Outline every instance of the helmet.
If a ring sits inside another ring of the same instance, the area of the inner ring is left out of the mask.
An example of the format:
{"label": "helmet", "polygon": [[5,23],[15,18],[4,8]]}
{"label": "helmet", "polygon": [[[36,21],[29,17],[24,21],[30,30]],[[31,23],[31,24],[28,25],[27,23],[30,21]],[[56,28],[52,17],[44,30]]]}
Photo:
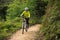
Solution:
{"label": "helmet", "polygon": [[29,8],[27,7],[25,7],[26,12]]}

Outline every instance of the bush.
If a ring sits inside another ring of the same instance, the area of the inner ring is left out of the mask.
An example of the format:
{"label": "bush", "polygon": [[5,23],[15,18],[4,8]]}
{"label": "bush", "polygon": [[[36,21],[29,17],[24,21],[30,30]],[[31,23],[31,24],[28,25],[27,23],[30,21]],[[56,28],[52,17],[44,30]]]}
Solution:
{"label": "bush", "polygon": [[59,28],[60,24],[60,19],[58,18],[60,18],[59,14],[60,16],[59,11],[59,7],[60,7],[59,3],[60,1],[58,0],[50,0],[47,7],[46,14],[44,16],[43,21],[42,25],[43,23],[43,26],[41,30],[42,34],[43,32],[44,39],[42,40],[60,40],[59,36],[60,38],[60,26]]}

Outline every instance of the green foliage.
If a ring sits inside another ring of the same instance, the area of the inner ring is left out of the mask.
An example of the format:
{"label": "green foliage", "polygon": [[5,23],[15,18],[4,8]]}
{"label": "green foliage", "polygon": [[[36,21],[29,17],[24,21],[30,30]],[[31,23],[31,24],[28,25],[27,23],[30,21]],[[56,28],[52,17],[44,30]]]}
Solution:
{"label": "green foliage", "polygon": [[50,0],[47,7],[46,13],[43,18],[43,22],[42,20],[43,24],[42,22],[43,26],[41,29],[42,34],[43,32],[44,39],[42,40],[60,40],[60,18],[59,20],[60,16],[60,9],[59,11],[60,7],[60,0]]}
{"label": "green foliage", "polygon": [[4,39],[10,35],[14,32],[19,29],[21,29],[22,25],[21,26],[22,22],[21,24],[22,21],[21,20],[17,20],[19,19],[17,18],[13,20],[9,20],[5,22],[1,22],[0,25],[0,36],[1,34],[0,38],[1,40]]}
{"label": "green foliage", "polygon": [[7,10],[7,16],[8,14],[7,19],[11,20],[9,19],[14,19],[15,17],[19,15],[20,9],[20,4],[19,0],[18,1],[16,0],[14,1],[13,2],[13,3],[7,6],[10,8]]}
{"label": "green foliage", "polygon": [[[7,36],[12,35],[10,34],[21,28],[22,26],[22,21],[20,17],[19,19],[20,14],[23,12],[25,7],[29,7],[29,11],[31,12],[30,25],[42,22],[40,20],[42,19],[40,19],[43,14],[44,16],[45,10],[44,12],[45,8],[45,7],[47,4],[48,3],[40,0],[7,0],[3,2],[6,2],[2,4],[2,2],[0,2],[1,3],[0,7],[0,11],[2,7],[3,9],[6,5],[8,8],[7,10],[4,10],[6,14],[7,15],[3,15],[6,17],[6,21],[2,21],[4,20],[0,21],[0,40],[2,40],[6,38]],[[3,18],[1,17],[0,17],[1,20]],[[2,14],[1,11],[0,14]],[[10,2],[7,2],[8,1]],[[41,6],[41,4],[42,4],[42,5]],[[2,5],[2,6],[1,7],[1,5]],[[3,12],[3,11],[2,10],[2,12]]]}

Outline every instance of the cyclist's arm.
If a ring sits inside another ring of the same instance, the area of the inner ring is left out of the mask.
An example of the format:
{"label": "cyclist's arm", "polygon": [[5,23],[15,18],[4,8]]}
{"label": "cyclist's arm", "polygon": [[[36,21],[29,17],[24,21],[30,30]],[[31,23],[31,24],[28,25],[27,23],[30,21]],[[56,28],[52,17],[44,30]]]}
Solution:
{"label": "cyclist's arm", "polygon": [[23,16],[24,13],[23,13],[19,16]]}
{"label": "cyclist's arm", "polygon": [[23,16],[24,15],[24,11],[23,13],[19,16]]}

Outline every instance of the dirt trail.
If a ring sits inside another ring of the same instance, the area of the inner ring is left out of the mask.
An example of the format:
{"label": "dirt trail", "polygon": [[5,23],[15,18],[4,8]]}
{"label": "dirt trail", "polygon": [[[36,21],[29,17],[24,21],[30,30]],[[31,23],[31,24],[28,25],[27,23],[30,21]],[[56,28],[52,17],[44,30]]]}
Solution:
{"label": "dirt trail", "polygon": [[24,34],[22,34],[22,30],[18,30],[15,34],[13,34],[9,40],[34,40],[36,38],[36,34],[39,30],[40,24],[37,24],[33,26],[28,29],[28,32],[24,32]]}

